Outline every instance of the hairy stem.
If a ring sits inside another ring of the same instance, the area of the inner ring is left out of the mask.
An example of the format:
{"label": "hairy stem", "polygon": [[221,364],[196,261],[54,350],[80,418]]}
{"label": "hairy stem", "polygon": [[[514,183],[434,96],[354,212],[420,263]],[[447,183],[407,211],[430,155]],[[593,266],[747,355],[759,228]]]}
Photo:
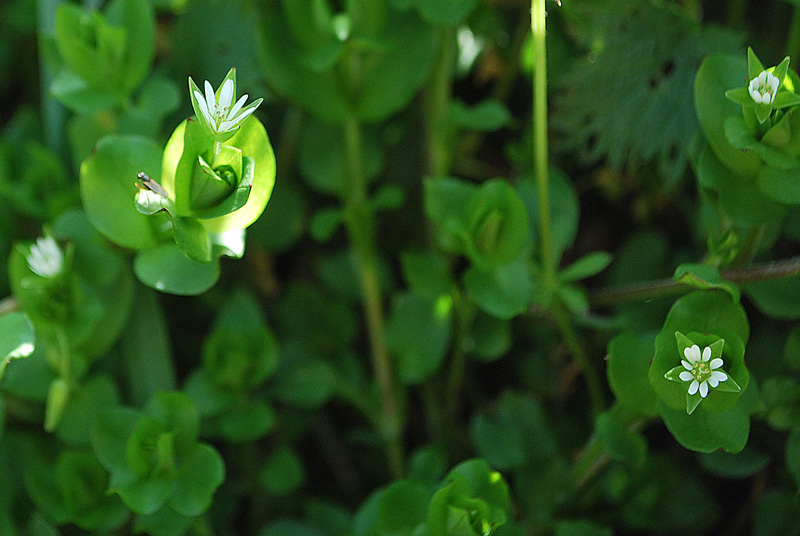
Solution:
{"label": "hairy stem", "polygon": [[[601,289],[590,294],[589,299],[592,308],[607,307],[617,304],[634,301],[644,301],[659,297],[680,294],[691,289],[687,286],[672,279],[663,279],[634,284]],[[800,256],[788,259],[761,264],[753,266],[722,271],[721,275],[723,279],[739,285],[760,281],[776,279],[800,275]]]}

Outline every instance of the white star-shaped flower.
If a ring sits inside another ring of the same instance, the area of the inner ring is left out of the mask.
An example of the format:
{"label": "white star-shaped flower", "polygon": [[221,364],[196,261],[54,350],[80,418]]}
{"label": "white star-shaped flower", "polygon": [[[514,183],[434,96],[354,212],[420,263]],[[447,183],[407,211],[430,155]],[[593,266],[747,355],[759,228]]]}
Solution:
{"label": "white star-shaped flower", "polygon": [[42,277],[51,278],[60,273],[63,267],[64,258],[63,253],[53,238],[49,236],[37,238],[36,242],[30,246],[29,253],[25,258],[31,270]]}
{"label": "white star-shaped flower", "polygon": [[756,103],[765,104],[771,104],[774,100],[776,94],[779,88],[780,82],[776,76],[766,70],[763,71],[749,83],[749,92],[752,98]]}
{"label": "white star-shaped flower", "polygon": [[688,389],[688,395],[695,395],[698,391],[703,399],[708,395],[709,387],[716,388],[720,382],[728,381],[728,375],[724,372],[717,370],[725,364],[721,358],[717,358],[711,359],[712,351],[710,347],[705,347],[702,352],[697,344],[684,349],[684,355],[687,359],[680,361],[685,370],[680,373],[679,378],[685,382],[691,382]]}
{"label": "white star-shaped flower", "polygon": [[217,141],[223,141],[231,137],[247,118],[253,113],[264,99],[259,99],[244,107],[248,95],[244,94],[234,103],[236,85],[235,78],[235,69],[231,69],[225,78],[217,94],[208,80],[204,81],[204,92],[201,92],[190,76],[189,81],[192,104],[198,119],[206,126]]}

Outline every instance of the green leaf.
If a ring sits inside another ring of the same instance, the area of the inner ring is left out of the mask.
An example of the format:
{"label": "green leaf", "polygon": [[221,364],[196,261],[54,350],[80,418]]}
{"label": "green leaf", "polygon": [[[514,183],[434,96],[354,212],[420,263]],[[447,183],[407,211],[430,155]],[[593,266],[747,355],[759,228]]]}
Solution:
{"label": "green leaf", "polygon": [[25,313],[17,312],[13,312],[0,316],[0,380],[3,377],[7,364],[13,359],[26,357],[33,353],[35,345],[35,335],[33,326],[29,318]]}
{"label": "green leaf", "polygon": [[512,120],[511,114],[502,102],[494,99],[490,99],[481,102],[471,107],[458,100],[452,101],[448,110],[450,119],[454,126],[464,128],[469,130],[489,132],[498,130],[511,124]]}
{"label": "green leaf", "polygon": [[325,242],[329,240],[338,229],[342,223],[343,214],[340,208],[323,208],[314,214],[311,220],[309,228],[309,233],[313,239],[319,242]]}
{"label": "green leaf", "polygon": [[441,247],[446,251],[453,253],[465,253],[467,246],[467,235],[469,226],[467,206],[477,189],[476,185],[454,178],[445,177],[441,178],[428,179],[424,184],[424,204],[426,216],[436,224],[438,241]]}
{"label": "green leaf", "polygon": [[636,336],[630,333],[622,333],[611,340],[608,346],[607,375],[610,387],[618,401],[630,411],[651,416],[657,413],[657,399],[654,391],[648,380],[648,371],[652,357],[654,353],[652,343],[645,339]]}
{"label": "green leaf", "polygon": [[331,367],[322,361],[311,358],[299,363],[293,363],[291,367],[287,364],[284,369],[284,360],[287,354],[283,352],[281,368],[275,376],[275,380],[269,391],[271,395],[285,403],[300,407],[313,408],[325,403],[333,394],[335,375]]}
{"label": "green leaf", "polygon": [[736,454],[730,454],[723,451],[717,451],[700,455],[700,461],[703,469],[721,477],[729,479],[745,479],[753,476],[766,467],[770,462],[771,458],[767,455],[757,451],[749,444],[744,450]]}
{"label": "green leaf", "polygon": [[89,446],[93,419],[103,408],[114,407],[119,404],[119,395],[115,385],[109,377],[102,375],[98,375],[93,377],[73,391],[62,415],[62,419],[56,431],[57,438],[72,446]]}
{"label": "green leaf", "polygon": [[632,430],[628,426],[632,420],[624,406],[615,405],[612,409],[602,413],[596,418],[596,431],[599,442],[610,456],[617,461],[621,461],[633,467],[642,467],[646,461],[647,453],[647,444],[642,435]]}
{"label": "green leaf", "polygon": [[[743,449],[749,436],[750,426],[749,413],[740,400],[731,409],[718,413],[712,413],[701,411],[695,411],[689,416],[684,408],[676,410],[666,406],[663,402],[659,402],[659,410],[666,426],[678,442],[687,449],[707,453],[722,449],[726,452],[736,454]],[[701,409],[707,401],[705,401],[700,405]]]}
{"label": "green leaf", "polygon": [[746,67],[740,55],[718,54],[708,54],[698,69],[694,86],[695,106],[699,121],[713,152],[722,164],[735,174],[745,177],[752,177],[761,166],[759,157],[753,152],[742,152],[729,143],[724,132],[724,125],[727,118],[740,116],[741,108],[725,98],[725,91],[740,86]]}
{"label": "green leaf", "polygon": [[82,163],[80,175],[81,193],[84,209],[89,220],[98,231],[113,242],[127,248],[142,249],[155,245],[158,239],[158,227],[163,220],[146,216],[136,210],[134,199],[137,189],[135,185],[137,173],[144,171],[157,182],[161,174],[161,149],[155,142],[143,137],[128,135],[112,135],[104,138],[99,142],[92,156]]}
{"label": "green leaf", "polygon": [[161,292],[180,295],[195,295],[202,294],[213,286],[219,278],[219,264],[217,260],[207,263],[198,263],[188,258],[175,243],[167,243],[140,252],[134,260],[134,271],[142,283]]}
{"label": "green leaf", "polygon": [[183,536],[188,529],[192,519],[188,517],[180,515],[165,504],[162,508],[151,514],[137,516],[134,531],[140,531],[155,536]]}
{"label": "green leaf", "polygon": [[464,275],[464,285],[470,296],[481,309],[489,314],[502,319],[509,319],[525,312],[530,305],[533,295],[533,286],[527,263],[522,258],[500,267],[492,271],[484,271],[475,267],[470,267]]}
{"label": "green leaf", "polygon": [[[202,218],[200,222],[209,233],[215,234],[234,229],[244,229],[256,221],[263,211],[269,199],[275,179],[275,157],[265,129],[259,120],[251,116],[242,125],[233,137],[225,145],[240,151],[245,165],[236,189],[223,201],[212,206],[196,210],[190,206],[192,182],[196,172],[200,174],[198,158],[211,148],[212,141],[197,121],[182,122],[175,130],[169,140],[163,154],[163,168],[161,184],[169,192],[174,192],[178,215]],[[252,183],[250,179],[250,166],[246,158],[253,158]]]}
{"label": "green leaf", "polygon": [[800,488],[800,428],[798,428],[793,430],[788,439],[785,449],[786,466],[793,478],[797,487]]}
{"label": "green leaf", "polygon": [[559,272],[559,280],[567,282],[576,281],[591,277],[603,271],[612,262],[612,255],[606,252],[597,251],[589,254],[579,259]]}
{"label": "green leaf", "polygon": [[[571,247],[577,235],[579,216],[579,209],[577,195],[572,184],[563,171],[555,168],[550,168],[548,185],[551,216],[551,238],[554,257],[560,259],[564,251]],[[518,192],[528,211],[530,228],[530,236],[535,245],[540,242],[538,193],[535,178],[531,175],[526,175],[517,185]]]}
{"label": "green leaf", "polygon": [[800,277],[794,277],[761,281],[747,284],[744,288],[744,292],[753,302],[760,311],[772,317],[784,319],[800,319]]}
{"label": "green leaf", "polygon": [[260,473],[260,480],[269,493],[278,496],[286,495],[295,491],[302,486],[305,479],[305,471],[303,465],[302,460],[296,451],[290,448],[283,447],[270,454],[263,468]]}
{"label": "green leaf", "polygon": [[424,253],[404,252],[401,256],[401,261],[404,280],[410,289],[419,296],[430,299],[437,299],[442,295],[450,293],[453,283],[447,259],[442,255],[434,253]]}
{"label": "green leaf", "polygon": [[[172,491],[172,483],[166,479],[160,478],[155,478],[151,479],[142,479],[125,481],[116,483],[115,490],[119,495],[125,505],[132,511],[137,514],[149,515],[159,510],[166,502]],[[115,485],[112,475],[112,485]]]}
{"label": "green leaf", "polygon": [[[298,166],[302,177],[311,188],[320,193],[335,195],[345,199],[350,183],[348,164],[346,157],[347,153],[346,141],[344,137],[344,130],[341,125],[325,123],[311,117],[304,127],[300,136],[298,151]],[[361,141],[364,177],[368,184],[377,177],[384,166],[384,157],[378,132],[370,129],[366,129]]]}
{"label": "green leaf", "polygon": [[126,391],[136,405],[141,406],[158,392],[176,390],[176,375],[173,365],[173,359],[170,347],[165,316],[156,293],[141,285],[137,285],[131,313],[121,339],[121,357],[124,364],[127,381]]}
{"label": "green leaf", "polygon": [[703,290],[709,290],[718,289],[723,290],[729,294],[735,303],[739,303],[740,292],[737,286],[733,283],[723,280],[717,268],[705,265],[687,263],[683,263],[676,268],[673,278],[675,281]]}
{"label": "green leaf", "polygon": [[386,326],[386,338],[389,349],[397,359],[398,375],[404,384],[417,384],[434,374],[441,366],[449,344],[451,329],[452,301],[447,294],[434,301],[422,298],[410,293],[403,293],[395,301]]}
{"label": "green leaf", "polygon": [[199,416],[191,399],[182,392],[159,392],[147,402],[144,408],[144,415],[151,417],[163,425],[163,429],[171,435],[177,453],[181,454],[183,449],[188,448],[197,440],[199,433]]}
{"label": "green leaf", "polygon": [[263,437],[275,428],[278,419],[275,412],[270,405],[255,401],[239,406],[234,406],[221,414],[212,422],[220,436],[232,443],[256,440]]}
{"label": "green leaf", "polygon": [[479,361],[486,362],[491,362],[501,358],[507,353],[512,343],[511,322],[507,320],[497,318],[479,311],[473,320],[471,334],[475,342],[475,346],[470,353],[471,356]]}
{"label": "green leaf", "polygon": [[198,516],[207,511],[211,504],[214,492],[224,482],[225,472],[224,461],[217,451],[209,445],[201,444],[195,444],[191,450],[185,453],[181,461],[180,474],[173,484],[168,502],[169,506],[181,515],[190,516]]}
{"label": "green leaf", "polygon": [[101,408],[94,418],[91,433],[91,441],[92,447],[99,461],[108,471],[113,473],[124,470],[127,466],[126,455],[126,442],[136,426],[139,416],[136,411],[124,408]]}
{"label": "green leaf", "polygon": [[[672,409],[686,411],[688,386],[685,382],[672,382],[664,377],[669,371],[679,365],[684,356],[676,343],[676,332],[686,335],[690,341],[701,347],[708,346],[720,339],[724,339],[724,370],[744,391],[747,387],[750,375],[744,362],[745,346],[749,337],[749,327],[745,313],[741,305],[733,302],[728,294],[718,291],[695,291],[677,300],[671,309],[655,342],[656,351],[649,370],[649,380],[661,402]],[[693,416],[703,413],[714,413],[727,410],[737,402],[742,392],[726,392],[712,388]]]}
{"label": "green leaf", "polygon": [[484,183],[471,196],[466,207],[470,239],[467,243],[467,252],[472,262],[484,268],[488,268],[506,264],[518,258],[522,253],[528,241],[529,223],[525,206],[517,193],[509,183],[502,179],[494,179]]}
{"label": "green leaf", "polygon": [[[753,175],[747,176],[741,176],[721,162],[711,147],[706,146],[700,152],[697,163],[697,175],[700,186],[706,190],[712,192],[716,198],[719,210],[725,216],[737,224],[744,227],[753,227],[777,222],[784,218],[787,213],[786,207],[766,197],[757,186],[757,182],[753,180]],[[742,153],[737,150],[738,154],[748,154],[754,156],[759,163],[760,161],[753,152]],[[752,173],[756,174],[759,169],[754,169]]]}
{"label": "green leaf", "polygon": [[[759,190],[769,199],[777,203],[784,205],[796,205],[800,204],[800,168],[788,169],[781,169],[772,165],[767,165],[758,174],[757,178]],[[795,163],[800,164],[796,159]]]}
{"label": "green leaf", "polygon": [[419,524],[425,521],[430,494],[426,487],[418,483],[407,480],[400,480],[389,485],[381,494],[377,512],[377,527],[381,534],[411,534]]}
{"label": "green leaf", "polygon": [[440,25],[449,26],[453,26],[464,20],[475,8],[477,4],[477,0],[391,0],[390,3],[397,9],[407,9],[412,6],[416,7],[424,19],[429,22]]}

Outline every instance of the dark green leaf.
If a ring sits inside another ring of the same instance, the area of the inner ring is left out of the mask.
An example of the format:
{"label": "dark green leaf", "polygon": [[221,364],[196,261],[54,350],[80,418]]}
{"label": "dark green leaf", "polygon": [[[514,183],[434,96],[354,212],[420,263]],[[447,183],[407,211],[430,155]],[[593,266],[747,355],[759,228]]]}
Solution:
{"label": "dark green leaf", "polygon": [[434,301],[422,298],[410,293],[404,293],[396,299],[386,327],[386,339],[390,350],[397,359],[398,374],[403,383],[414,384],[421,382],[439,370],[449,344],[451,327],[452,301],[447,294]]}

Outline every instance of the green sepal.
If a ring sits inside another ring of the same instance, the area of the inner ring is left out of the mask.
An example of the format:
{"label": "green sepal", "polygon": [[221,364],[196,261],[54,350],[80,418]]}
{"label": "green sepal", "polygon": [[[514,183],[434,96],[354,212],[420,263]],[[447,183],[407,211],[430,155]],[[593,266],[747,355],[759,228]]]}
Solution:
{"label": "green sepal", "polygon": [[784,90],[778,92],[775,96],[771,104],[772,108],[778,109],[793,106],[800,104],[800,95],[789,91]]}
{"label": "green sepal", "polygon": [[772,110],[770,105],[760,103],[756,103],[754,110],[757,118],[760,124],[764,124],[769,117]]}
{"label": "green sepal", "polygon": [[208,164],[201,154],[197,156],[197,165],[193,168],[191,179],[189,207],[192,215],[198,210],[204,210],[214,207],[230,194],[234,185],[232,184],[233,180],[228,180],[218,173],[216,168]]}
{"label": "green sepal", "polygon": [[762,64],[751,47],[748,47],[747,55],[748,57],[748,80],[751,80],[755,78],[762,72],[765,70]]}
{"label": "green sepal", "polygon": [[209,219],[224,216],[233,212],[245,206],[250,196],[255,175],[255,162],[253,158],[249,157],[241,157],[241,170],[237,176],[239,181],[235,188],[223,201],[209,209],[196,211],[193,215],[199,219]]}
{"label": "green sepal", "polygon": [[788,71],[788,67],[790,62],[790,57],[786,56],[779,64],[772,69],[773,74],[778,79],[779,83],[778,89],[781,89]]}
{"label": "green sepal", "polygon": [[673,276],[675,281],[703,290],[707,290],[718,289],[723,290],[729,294],[735,303],[738,303],[740,298],[740,292],[737,286],[733,283],[723,280],[717,268],[698,264],[684,263],[677,267]]}
{"label": "green sepal", "polygon": [[751,108],[755,107],[756,103],[751,96],[747,87],[737,87],[739,88],[732,89],[725,92],[725,97],[734,102],[744,107]]}

